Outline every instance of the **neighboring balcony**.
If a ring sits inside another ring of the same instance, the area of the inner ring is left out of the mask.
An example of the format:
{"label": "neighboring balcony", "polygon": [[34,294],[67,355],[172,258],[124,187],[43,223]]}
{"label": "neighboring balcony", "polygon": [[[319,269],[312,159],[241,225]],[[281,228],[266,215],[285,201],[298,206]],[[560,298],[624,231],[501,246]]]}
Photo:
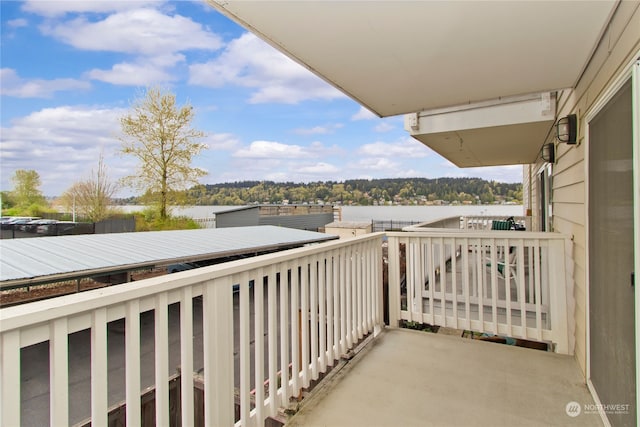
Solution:
{"label": "neighboring balcony", "polygon": [[[568,403],[593,404],[573,357],[573,314],[570,241],[562,234],[459,229],[374,234],[310,246],[0,310],[1,356],[0,400],[2,425],[40,424],[143,425],[259,425],[302,408],[290,421],[294,424],[388,424],[480,424],[601,423],[597,414],[570,417],[565,410]],[[407,322],[463,330],[549,346],[547,352],[405,330],[396,327]]]}

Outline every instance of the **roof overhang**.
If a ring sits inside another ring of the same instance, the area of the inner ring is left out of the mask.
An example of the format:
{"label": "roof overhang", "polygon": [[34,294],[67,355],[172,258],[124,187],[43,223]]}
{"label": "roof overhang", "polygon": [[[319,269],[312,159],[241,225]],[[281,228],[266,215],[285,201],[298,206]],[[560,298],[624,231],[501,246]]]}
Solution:
{"label": "roof overhang", "polygon": [[[381,117],[434,110],[449,107],[476,106],[492,100],[531,94],[547,93],[576,86],[618,4],[618,0],[602,1],[332,1],[238,1],[207,0],[213,6]],[[537,138],[549,124],[535,120],[525,123],[515,123],[466,129],[462,151],[453,152],[445,138],[449,135],[413,136],[458,165],[508,164],[529,162],[545,141]],[[481,160],[484,153],[503,153],[499,160]],[[532,138],[522,138],[532,132]]]}
{"label": "roof overhang", "polygon": [[453,108],[440,109],[405,115],[405,128],[413,137],[429,147],[459,167],[475,167],[535,163],[540,153],[541,145],[549,136],[555,122],[556,93],[544,93],[536,95],[514,97]]}

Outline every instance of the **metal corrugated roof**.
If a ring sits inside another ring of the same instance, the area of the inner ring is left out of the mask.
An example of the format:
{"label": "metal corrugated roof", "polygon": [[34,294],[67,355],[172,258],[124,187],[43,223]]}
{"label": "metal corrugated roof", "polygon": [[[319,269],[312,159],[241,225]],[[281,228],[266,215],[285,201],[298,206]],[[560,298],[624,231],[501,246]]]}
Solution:
{"label": "metal corrugated roof", "polygon": [[194,261],[289,247],[334,239],[335,236],[315,232],[272,226],[253,226],[247,227],[149,232],[64,236],[0,240],[0,287],[17,284],[80,277],[172,262]]}

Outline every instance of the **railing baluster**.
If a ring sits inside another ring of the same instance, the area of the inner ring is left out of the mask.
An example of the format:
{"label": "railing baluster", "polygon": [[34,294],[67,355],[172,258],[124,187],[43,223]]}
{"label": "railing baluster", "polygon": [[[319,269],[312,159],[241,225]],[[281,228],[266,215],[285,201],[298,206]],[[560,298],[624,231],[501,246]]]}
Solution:
{"label": "railing baluster", "polygon": [[428,305],[429,305],[427,322],[430,324],[435,324],[435,305],[434,301],[436,297],[435,290],[436,273],[434,259],[434,243],[431,238],[419,239],[418,249],[419,253],[415,255],[418,260],[419,278],[419,295],[417,309],[416,311],[420,314],[420,322],[424,322],[423,307],[423,294],[426,282],[428,282]]}
{"label": "railing baluster", "polygon": [[[297,396],[302,386],[300,383],[300,361],[301,357],[300,350],[301,345],[300,340],[301,327],[300,318],[299,292],[300,288],[300,272],[299,263],[295,262],[292,267],[291,272],[292,283],[291,288],[291,351],[292,375],[292,392],[294,396]],[[258,295],[255,296],[257,301]]]}
{"label": "railing baluster", "polygon": [[325,372],[326,370],[327,327],[326,314],[326,299],[327,277],[327,261],[325,256],[319,257],[318,292],[318,301],[319,305],[318,316],[319,340],[319,347],[318,351],[319,353],[318,368],[320,372]]}
{"label": "railing baluster", "polygon": [[107,340],[107,311],[105,307],[94,310],[92,314],[91,333],[91,421],[92,427],[106,427],[108,424],[108,368],[107,359],[108,355]]}
{"label": "railing baluster", "polygon": [[194,425],[194,400],[193,367],[193,298],[191,286],[186,286],[181,289],[180,310],[180,343],[181,383],[181,418],[183,426],[190,426]]}
{"label": "railing baluster", "polygon": [[355,313],[356,325],[355,331],[356,335],[353,342],[359,342],[363,337],[363,309],[362,305],[363,299],[363,276],[362,272],[363,264],[363,259],[362,244],[357,245],[357,255],[355,258],[355,297],[356,303],[355,307],[356,311]]}
{"label": "railing baluster", "polygon": [[[253,277],[254,283],[253,289],[254,295],[254,373],[255,395],[255,405],[256,417],[258,424],[264,419],[263,412],[265,396],[264,385],[264,362],[265,358],[264,345],[264,272],[262,268],[258,268]],[[296,353],[298,349],[297,342],[297,338],[298,334],[297,329],[297,309],[292,310],[292,326],[291,330],[292,336],[296,338],[295,344],[292,344],[292,351]],[[297,356],[293,367],[294,377],[294,391],[297,386]],[[292,268],[292,276],[295,274]],[[297,277],[297,267],[295,271]],[[292,305],[294,303],[292,295]],[[297,305],[297,297],[295,302]],[[295,322],[293,317],[295,314]]]}
{"label": "railing baluster", "polygon": [[327,256],[327,268],[326,277],[327,281],[326,286],[326,318],[327,324],[326,359],[328,366],[333,366],[334,362],[335,348],[335,342],[334,342],[336,322],[334,311],[336,305],[336,301],[334,289],[336,281],[335,260],[335,251],[331,251]]}
{"label": "railing baluster", "polygon": [[463,248],[461,252],[462,256],[462,277],[463,295],[465,299],[465,314],[466,324],[469,329],[472,329],[471,322],[470,302],[472,293],[470,289],[469,274],[470,274],[469,259],[469,242],[468,238],[464,238],[462,242]]}
{"label": "railing baluster", "polygon": [[484,243],[482,239],[478,239],[478,242],[476,254],[477,285],[478,302],[477,306],[478,308],[478,312],[479,322],[481,330],[485,330],[484,317],[484,297],[485,293],[484,288],[484,283],[485,278],[484,265],[485,252]]}
{"label": "railing baluster", "polygon": [[341,248],[340,253],[340,326],[340,334],[339,338],[340,348],[340,355],[346,354],[347,348],[347,300],[346,296],[347,288],[347,267],[348,263],[347,260],[348,256],[346,248]]}
{"label": "railing baluster", "polygon": [[156,424],[161,426],[164,425],[169,425],[169,395],[168,372],[168,354],[169,350],[168,341],[169,336],[168,327],[168,301],[166,292],[156,295],[155,302],[154,318],[155,352],[155,374]]}
{"label": "railing baluster", "polygon": [[344,338],[346,342],[345,351],[352,346],[352,287],[353,283],[352,272],[352,266],[353,258],[352,247],[348,247],[345,254],[346,258],[345,285],[346,313],[346,333]]}
{"label": "railing baluster", "polygon": [[357,245],[352,247],[351,263],[351,281],[350,285],[351,299],[351,327],[350,329],[351,345],[354,345],[358,343],[357,329],[358,327],[357,311],[358,299],[357,287],[358,278],[357,274],[358,270],[358,253],[359,253]]}
{"label": "railing baluster", "polygon": [[451,251],[451,266],[452,288],[452,314],[454,323],[452,328],[459,329],[458,314],[458,298],[457,291],[458,287],[457,276],[457,248],[458,246],[455,238],[450,239]]}
{"label": "railing baluster", "polygon": [[[523,338],[529,338],[527,326],[527,313],[525,291],[525,282],[524,249],[525,247],[521,239],[516,245],[517,257],[517,275],[518,291],[517,296],[520,303],[520,318],[522,330],[521,334]],[[533,273],[531,265],[530,268],[529,275]]]}
{"label": "railing baluster", "polygon": [[269,266],[268,287],[268,334],[269,356],[268,366],[269,368],[269,406],[270,416],[276,415],[278,406],[277,387],[277,355],[278,351],[277,340],[277,323],[278,319],[277,312],[277,292],[276,269],[275,265]]}
{"label": "railing baluster", "polygon": [[125,363],[126,368],[125,372],[126,404],[126,421],[127,425],[141,425],[141,403],[140,394],[141,390],[140,381],[140,323],[139,300],[135,299],[127,303],[126,308],[125,331]]}
{"label": "railing baluster", "polygon": [[312,380],[317,380],[318,378],[318,315],[319,308],[318,297],[318,287],[319,261],[317,257],[313,257],[311,260],[310,273],[310,279],[309,283],[310,289],[310,325],[311,369]]}
{"label": "railing baluster", "polygon": [[303,387],[305,388],[309,387],[310,382],[309,373],[310,343],[309,332],[309,278],[310,262],[308,257],[305,257],[302,264],[301,281],[301,337],[302,343],[301,347],[302,353],[302,362],[301,366],[302,372]]}
{"label": "railing baluster", "polygon": [[[505,276],[505,290],[506,312],[506,320],[507,326],[508,336],[512,337],[514,335],[512,327],[511,298],[511,284],[513,279],[515,282],[515,277],[512,277],[511,270],[512,266],[508,266],[508,272]],[[505,239],[505,249],[507,248],[511,249],[511,245],[509,239]],[[511,257],[507,254],[507,260]],[[514,246],[514,250],[516,250]]]}
{"label": "railing baluster", "polygon": [[400,238],[391,235],[388,239],[388,290],[389,300],[388,304],[389,318],[389,325],[392,327],[398,327],[401,316],[401,278],[399,252]]}
{"label": "railing baluster", "polygon": [[541,287],[541,279],[540,256],[540,242],[536,239],[534,242],[534,255],[535,277],[535,295],[536,325],[537,339],[542,341],[542,328],[543,330],[541,311],[542,302]]}
{"label": "railing baluster", "polygon": [[[239,341],[240,347],[239,352],[240,388],[240,424],[245,427],[249,425],[250,405],[250,318],[249,295],[250,291],[249,286],[249,276],[248,272],[243,272],[237,281],[234,276],[233,282],[239,284]],[[260,387],[261,383],[256,383],[256,387]]]}
{"label": "railing baluster", "polygon": [[440,237],[439,241],[440,249],[440,282],[439,280],[440,289],[439,298],[441,302],[441,308],[442,324],[445,328],[447,326],[446,305],[447,301],[446,296],[446,275],[447,277],[446,271],[445,256],[446,250],[445,245],[444,238]]}
{"label": "railing baluster", "polygon": [[[492,331],[494,334],[498,334],[498,312],[497,314],[498,290],[497,281],[498,281],[497,248],[495,239],[492,239],[490,248],[491,254],[491,293],[492,315]],[[502,249],[503,258],[499,261],[503,263],[503,277],[509,277],[509,258],[508,247],[503,246]]]}
{"label": "railing baluster", "polygon": [[281,406],[288,407],[289,397],[289,332],[291,328],[289,325],[289,313],[288,309],[289,289],[289,278],[288,274],[290,263],[283,263],[280,272],[280,284],[279,288],[280,294],[280,366],[281,402]]}

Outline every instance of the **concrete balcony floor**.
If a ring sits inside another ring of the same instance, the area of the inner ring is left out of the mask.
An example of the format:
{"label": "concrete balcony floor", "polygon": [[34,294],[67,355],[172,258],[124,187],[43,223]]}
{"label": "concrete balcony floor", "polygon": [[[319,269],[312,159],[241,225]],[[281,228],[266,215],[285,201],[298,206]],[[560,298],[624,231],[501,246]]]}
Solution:
{"label": "concrete balcony floor", "polygon": [[583,410],[586,405],[594,403],[574,358],[553,353],[445,335],[401,329],[388,329],[370,343],[339,371],[328,376],[301,407],[300,411],[288,420],[287,426],[572,426],[603,426],[598,414],[584,410],[578,416],[572,417],[567,414],[566,407],[569,402],[577,402]]}

